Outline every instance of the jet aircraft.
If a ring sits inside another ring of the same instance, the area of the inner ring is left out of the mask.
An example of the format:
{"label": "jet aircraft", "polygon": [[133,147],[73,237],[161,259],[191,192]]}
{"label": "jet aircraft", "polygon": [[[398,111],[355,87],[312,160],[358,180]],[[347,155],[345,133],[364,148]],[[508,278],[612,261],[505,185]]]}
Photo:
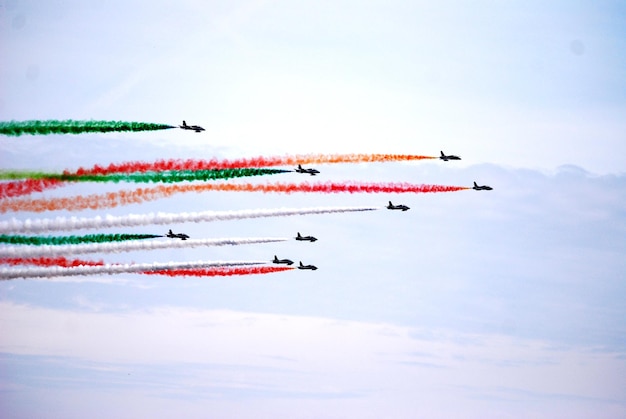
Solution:
{"label": "jet aircraft", "polygon": [[441,156],[439,157],[440,159],[445,161],[452,160],[460,160],[462,159],[458,156],[454,155],[445,155],[442,150],[441,152]]}
{"label": "jet aircraft", "polygon": [[180,128],[186,130],[193,130],[198,133],[202,131],[205,131],[205,129],[200,126],[196,125],[187,125],[186,121],[184,119],[183,121],[183,125],[179,125]]}
{"label": "jet aircraft", "polygon": [[301,168],[303,167],[299,164],[297,168],[294,170],[298,173],[309,174],[312,176],[313,176],[320,173],[318,170],[311,168]]}
{"label": "jet aircraft", "polygon": [[180,233],[173,233],[171,229],[170,229],[167,234],[166,237],[171,238],[180,238],[181,240],[185,240],[189,238],[190,237],[186,234]]}
{"label": "jet aircraft", "polygon": [[288,259],[278,259],[276,255],[275,254],[273,261],[273,263],[278,264],[283,264],[292,265],[294,262],[292,260]]}
{"label": "jet aircraft", "polygon": [[480,186],[475,182],[474,181],[474,185],[472,189],[477,190],[492,190],[493,188],[489,186],[485,185]]}
{"label": "jet aircraft", "polygon": [[303,265],[301,261],[299,263],[298,269],[307,270],[315,270],[319,269],[315,266],[313,265]]}
{"label": "jet aircraft", "polygon": [[407,206],[402,204],[398,205],[394,205],[390,200],[389,202],[389,206],[388,204],[387,209],[394,210],[399,210],[406,211],[411,208]]}
{"label": "jet aircraft", "polygon": [[296,237],[294,238],[298,241],[307,241],[314,242],[318,239],[312,236],[300,236],[302,235],[298,232]]}

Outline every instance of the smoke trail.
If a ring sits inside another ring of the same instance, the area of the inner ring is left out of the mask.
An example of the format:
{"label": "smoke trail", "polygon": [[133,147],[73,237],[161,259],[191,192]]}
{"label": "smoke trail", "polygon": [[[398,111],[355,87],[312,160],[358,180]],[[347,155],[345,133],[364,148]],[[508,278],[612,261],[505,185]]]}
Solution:
{"label": "smoke trail", "polygon": [[[195,160],[191,159],[185,160],[176,159],[160,160],[151,163],[147,162],[130,162],[105,166],[96,165],[91,168],[80,168],[73,173],[77,175],[103,175],[117,173],[154,172],[183,170],[218,170],[244,168],[257,168],[304,164],[349,163],[393,162],[406,161],[412,161],[428,159],[435,159],[439,157],[415,155],[395,154],[310,154],[304,155],[246,158],[229,160],[212,159],[208,160]],[[68,170],[66,174],[72,174]]]}
{"label": "smoke trail", "polygon": [[294,270],[296,268],[280,266],[263,266],[259,267],[239,268],[186,269],[179,269],[156,271],[147,271],[142,273],[152,275],[164,275],[172,277],[184,276],[203,277],[243,275],[258,274],[265,274],[290,270]]}
{"label": "smoke trail", "polygon": [[90,175],[63,174],[39,172],[0,171],[0,179],[14,179],[29,178],[25,180],[0,183],[0,198],[8,198],[26,195],[37,192],[62,186],[67,182],[104,182],[165,183],[171,183],[187,181],[197,181],[224,180],[232,178],[258,176],[290,172],[289,170],[275,169],[236,169],[185,171],[153,172],[124,174]]}
{"label": "smoke trail", "polygon": [[44,257],[39,258],[6,258],[0,259],[0,264],[6,264],[15,266],[18,265],[33,265],[50,267],[49,266],[69,267],[84,266],[104,266],[104,261],[90,261],[75,259],[67,259],[63,257],[50,258]]}
{"label": "smoke trail", "polygon": [[349,182],[336,183],[332,182],[320,183],[312,183],[304,182],[302,183],[247,184],[222,184],[200,185],[189,185],[189,188],[181,188],[169,190],[163,188],[165,196],[169,196],[174,193],[191,191],[195,192],[212,191],[253,192],[261,192],[268,193],[272,192],[289,193],[300,192],[313,193],[423,193],[450,192],[468,189],[468,187],[436,185],[415,184],[405,183],[371,183]]}
{"label": "smoke trail", "polygon": [[20,121],[0,122],[0,134],[11,136],[18,136],[27,134],[34,135],[63,134],[102,133],[115,131],[119,132],[136,131],[148,131],[169,129],[175,127],[170,125],[164,124],[136,122],[110,121],[97,121],[91,120],[87,121],[67,120],[30,120],[26,121]]}
{"label": "smoke trail", "polygon": [[107,274],[109,275],[125,273],[141,273],[147,271],[159,271],[173,269],[198,269],[225,266],[250,265],[261,265],[267,263],[263,261],[198,261],[194,262],[178,262],[156,263],[128,264],[106,264],[98,266],[87,266],[65,267],[52,266],[48,267],[0,269],[0,280],[4,280],[20,278],[47,278],[61,276],[70,276]]}
{"label": "smoke trail", "polygon": [[142,240],[163,237],[163,235],[145,234],[95,234],[79,236],[14,236],[1,234],[0,237],[0,243],[20,245],[67,245],[72,244],[95,243],[118,242],[133,240]]}
{"label": "smoke trail", "polygon": [[62,217],[39,219],[18,220],[14,218],[7,221],[0,221],[0,234],[13,233],[23,233],[27,232],[38,233],[76,229],[99,229],[115,227],[131,227],[155,224],[159,225],[190,222],[206,222],[255,218],[288,216],[314,214],[322,214],[356,212],[379,210],[381,207],[315,207],[311,208],[289,208],[248,210],[217,212],[212,211],[185,213],[161,213],[133,214],[122,216],[114,216],[108,215],[104,217],[97,216],[92,218]]}
{"label": "smoke trail", "polygon": [[289,193],[297,192],[350,193],[421,193],[450,192],[471,189],[467,187],[402,183],[331,183],[333,182],[312,184],[304,182],[299,184],[293,183],[258,184],[246,184],[213,183],[203,184],[158,186],[151,188],[141,188],[131,191],[112,192],[100,195],[93,195],[64,198],[38,199],[17,199],[9,201],[0,202],[0,213],[11,211],[22,211],[39,212],[59,210],[78,211],[88,209],[102,209],[137,203],[142,203],[162,198],[166,198],[178,193],[214,191],[274,192]]}
{"label": "smoke trail", "polygon": [[28,172],[14,171],[0,171],[0,179],[19,179],[23,178],[36,179],[41,179],[41,181],[58,182],[64,181],[68,182],[72,181],[89,182],[111,182],[115,183],[122,182],[147,183],[172,183],[188,181],[224,180],[232,178],[258,176],[290,172],[289,170],[275,169],[243,168],[241,169],[205,170],[188,170],[156,172],[140,172],[127,174],[121,173],[116,173],[100,175],[94,174],[87,174],[81,175],[65,173]]}
{"label": "smoke trail", "polygon": [[287,241],[287,238],[224,238],[222,239],[201,239],[179,240],[155,241],[135,241],[79,244],[71,245],[61,245],[21,246],[8,246],[0,247],[0,257],[25,257],[66,255],[92,253],[115,253],[140,250],[156,250],[161,249],[205,247],[267,243]]}
{"label": "smoke trail", "polygon": [[25,180],[0,183],[0,199],[26,195],[36,192],[40,192],[44,190],[59,187],[63,185],[61,181],[54,179],[27,179]]}

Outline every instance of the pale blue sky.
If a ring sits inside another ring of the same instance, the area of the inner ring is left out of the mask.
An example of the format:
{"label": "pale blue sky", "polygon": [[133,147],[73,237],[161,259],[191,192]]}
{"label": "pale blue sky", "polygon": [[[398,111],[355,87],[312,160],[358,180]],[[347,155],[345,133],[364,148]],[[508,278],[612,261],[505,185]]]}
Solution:
{"label": "pale blue sky", "polygon": [[[460,163],[435,161],[393,164],[321,165],[318,180],[400,181],[455,185],[490,184],[494,191],[423,195],[192,194],[104,211],[2,214],[0,219],[137,213],[351,205],[381,206],[375,212],[173,225],[196,238],[292,236],[298,231],[319,237],[315,244],[290,242],[231,247],[93,255],[108,262],[270,259],[274,254],[318,265],[320,270],[223,279],[158,278],[127,275],[0,282],[0,411],[12,417],[286,417],[574,417],[620,417],[626,415],[626,305],[626,240],[626,84],[626,9],[622,2],[304,2],[282,1],[106,3],[1,1],[0,119],[108,119],[178,124],[183,119],[207,128],[202,134],[173,130],[147,133],[0,138],[0,165],[6,169],[61,170],[106,163],[165,158],[226,158],[299,153],[380,152],[436,155],[441,150],[462,156]],[[119,185],[85,184],[45,192],[42,196],[67,196],[126,188]],[[255,182],[313,180],[289,173],[254,180]],[[148,226],[113,232],[164,233],[164,226]],[[405,213],[382,209],[389,199],[412,207]]]}

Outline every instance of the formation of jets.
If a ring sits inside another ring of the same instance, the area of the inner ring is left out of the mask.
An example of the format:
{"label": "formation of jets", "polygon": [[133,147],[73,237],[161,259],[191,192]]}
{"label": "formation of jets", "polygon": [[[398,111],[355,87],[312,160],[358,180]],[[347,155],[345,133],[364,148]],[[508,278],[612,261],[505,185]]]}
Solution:
{"label": "formation of jets", "polygon": [[186,130],[192,130],[198,133],[202,131],[205,131],[205,129],[200,126],[196,125],[187,125],[186,121],[184,119],[182,125],[179,125],[180,128]]}
{"label": "formation of jets", "polygon": [[[313,242],[317,241],[317,238],[312,236],[303,236],[297,231],[297,236],[294,238],[298,241],[308,241]],[[295,262],[289,259],[279,259],[275,254],[272,263],[278,264],[282,264],[291,265]],[[317,270],[318,268],[313,265],[303,265],[301,260],[297,269],[310,270]]]}
{"label": "formation of jets", "polygon": [[296,237],[294,238],[298,241],[307,241],[314,242],[318,239],[312,236],[303,236],[298,232]]}
{"label": "formation of jets", "polygon": [[[445,155],[443,151],[440,151],[441,154],[439,158],[444,161],[455,160],[460,160],[462,159],[458,156],[454,155]],[[473,186],[472,189],[477,190],[493,190],[493,188],[489,186],[485,185],[479,186],[475,181]],[[395,208],[389,208],[392,209],[397,209]],[[390,201],[390,205],[391,207],[391,203]]]}
{"label": "formation of jets", "polygon": [[[284,264],[291,265],[295,262],[289,259],[278,259],[276,255],[274,255],[274,259],[272,261],[273,263],[278,264]],[[309,264],[305,265],[300,261],[298,266],[297,267],[298,269],[305,270],[317,270],[318,268],[314,265]]]}
{"label": "formation of jets", "polygon": [[[295,262],[289,259],[278,259],[276,255],[274,255],[274,259],[272,261],[273,263],[278,264],[284,264],[291,265]],[[305,270],[317,270],[318,268],[314,265],[309,264],[305,265],[300,261],[298,266],[297,267],[298,269]]]}
{"label": "formation of jets", "polygon": [[387,209],[394,210],[399,210],[406,211],[411,208],[407,206],[402,204],[396,205],[392,204],[392,203],[390,200],[389,203],[387,207]]}
{"label": "formation of jets", "polygon": [[171,238],[178,238],[182,240],[187,240],[189,237],[189,235],[182,233],[173,233],[171,229],[170,229],[166,235],[166,237]]}
{"label": "formation of jets", "polygon": [[[312,168],[304,168],[299,164],[295,170],[296,173],[308,174],[313,176],[321,172]],[[410,209],[407,205],[401,204],[393,204],[390,200],[386,208],[390,210],[395,210],[406,211]],[[458,155],[447,155],[441,150],[439,158],[444,161],[457,160],[462,160]],[[309,241],[313,242],[317,240],[314,236],[302,236],[298,231],[296,238],[299,241]],[[272,263],[281,264],[285,264],[289,265],[293,264],[293,261],[289,259],[278,259],[276,255],[275,255]],[[303,265],[301,261],[297,267],[298,269],[307,270],[317,270],[317,267],[313,265]],[[475,181],[472,189],[477,190],[492,190],[492,187],[485,185],[478,185]]]}
{"label": "formation of jets", "polygon": [[[311,168],[304,168],[299,164],[295,170],[295,172],[313,176],[320,173],[318,170]],[[180,125],[180,129],[191,130],[198,132],[204,131],[204,128],[197,125],[187,125],[186,121],[183,120],[183,125]],[[390,200],[386,208],[390,210],[397,210],[406,211],[411,208],[403,204],[394,205]],[[187,240],[189,235],[182,233],[173,233],[171,229],[167,233],[166,237],[171,238],[177,238],[183,240]],[[291,265],[295,263],[292,260],[288,259],[279,259],[275,254],[272,262],[276,264],[282,264]],[[444,161],[455,160],[461,160],[460,156],[452,155],[446,155],[442,150],[441,152],[440,159]],[[298,241],[308,241],[313,242],[317,241],[317,238],[310,236],[302,236],[299,231],[295,239]],[[301,260],[297,266],[297,269],[304,270],[317,270],[318,268],[314,265],[309,264],[304,265]],[[492,187],[485,185],[478,185],[474,180],[473,190],[492,190]]]}
{"label": "formation of jets", "polygon": [[315,176],[315,175],[320,173],[319,171],[313,168],[303,168],[299,163],[298,166],[295,170],[295,172],[300,173],[306,174],[310,174],[311,176]]}

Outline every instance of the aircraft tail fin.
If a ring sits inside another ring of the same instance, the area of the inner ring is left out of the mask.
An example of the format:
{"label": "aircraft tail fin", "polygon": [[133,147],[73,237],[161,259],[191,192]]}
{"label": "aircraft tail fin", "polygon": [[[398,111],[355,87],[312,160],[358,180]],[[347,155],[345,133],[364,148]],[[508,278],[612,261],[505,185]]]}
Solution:
{"label": "aircraft tail fin", "polygon": [[474,186],[477,187],[478,187],[478,186],[475,180],[474,182]]}
{"label": "aircraft tail fin", "polygon": [[444,157],[446,155],[442,152],[444,151],[440,151],[441,155],[441,157]]}
{"label": "aircraft tail fin", "polygon": [[185,126],[186,128],[187,125],[185,120],[183,120],[183,126]]}

